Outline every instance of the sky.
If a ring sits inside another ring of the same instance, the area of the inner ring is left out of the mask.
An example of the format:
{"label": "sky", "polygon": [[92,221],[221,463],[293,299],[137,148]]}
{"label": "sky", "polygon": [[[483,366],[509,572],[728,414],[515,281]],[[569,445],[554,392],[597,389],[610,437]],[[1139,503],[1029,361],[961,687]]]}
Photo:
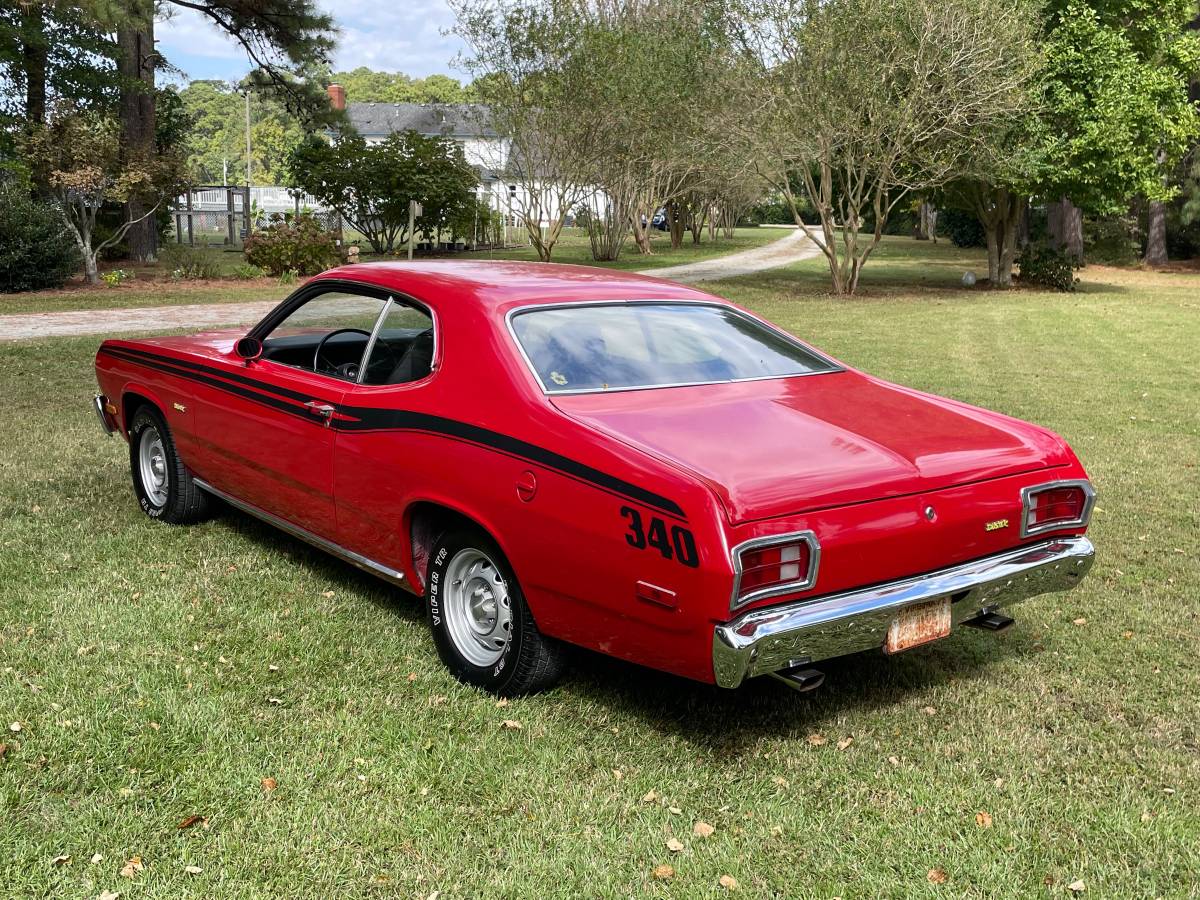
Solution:
{"label": "sky", "polygon": [[[404,2],[382,0],[319,0],[319,5],[333,14],[341,31],[334,57],[334,71],[343,71],[363,66],[380,71],[401,72],[418,78],[441,72],[465,81],[465,75],[450,65],[462,45],[457,39],[440,33],[454,23],[454,17],[444,0],[411,0]],[[175,7],[169,20],[157,23],[156,36],[159,51],[189,79],[240,79],[249,69],[244,50],[207,23],[199,13]]]}

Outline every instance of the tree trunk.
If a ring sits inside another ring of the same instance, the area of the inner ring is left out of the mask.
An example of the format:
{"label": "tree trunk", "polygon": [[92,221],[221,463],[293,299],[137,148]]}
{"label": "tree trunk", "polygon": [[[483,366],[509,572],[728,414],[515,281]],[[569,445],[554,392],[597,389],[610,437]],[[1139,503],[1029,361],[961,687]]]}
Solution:
{"label": "tree trunk", "polygon": [[665,213],[670,235],[672,249],[679,249],[683,244],[684,222],[683,212],[677,200],[671,200],[665,206]]}
{"label": "tree trunk", "polygon": [[1168,261],[1168,256],[1166,244],[1166,222],[1165,207],[1163,201],[1150,201],[1148,205],[1148,220],[1147,243],[1144,264],[1152,266],[1164,266]]}
{"label": "tree trunk", "polygon": [[1081,211],[1066,196],[1047,205],[1048,225],[1052,247],[1056,249],[1064,250],[1074,263],[1082,265],[1084,260]]}
{"label": "tree trunk", "polygon": [[936,222],[937,212],[935,207],[927,201],[922,201],[918,206],[916,223],[914,229],[914,239],[919,240],[930,240],[936,243]]}
{"label": "tree trunk", "polygon": [[[126,26],[117,31],[118,71],[121,78],[120,113],[122,132],[122,147],[127,159],[150,160],[156,155],[155,134],[155,63],[153,5],[142,0],[135,0],[130,5],[130,17]],[[127,237],[131,259],[143,263],[154,262],[157,250],[157,219],[149,215],[130,228]],[[125,213],[127,221],[137,220],[145,214],[147,207],[141,198],[132,198],[126,205]]]}
{"label": "tree trunk", "polygon": [[47,87],[48,41],[45,30],[44,9],[42,3],[23,3],[21,9],[22,41],[22,67],[26,85],[25,119],[29,126],[44,124],[46,119]]}

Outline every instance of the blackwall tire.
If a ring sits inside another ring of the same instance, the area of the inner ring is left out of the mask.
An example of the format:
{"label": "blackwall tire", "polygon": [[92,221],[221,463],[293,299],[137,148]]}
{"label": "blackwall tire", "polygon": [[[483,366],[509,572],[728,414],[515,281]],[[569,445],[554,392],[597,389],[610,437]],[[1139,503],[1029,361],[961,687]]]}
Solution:
{"label": "blackwall tire", "polygon": [[565,651],[562,645],[540,634],[511,567],[495,543],[481,532],[471,529],[451,529],[434,543],[426,585],[426,610],[431,632],[441,660],[457,679],[500,696],[519,696],[544,690],[557,682],[565,667]]}

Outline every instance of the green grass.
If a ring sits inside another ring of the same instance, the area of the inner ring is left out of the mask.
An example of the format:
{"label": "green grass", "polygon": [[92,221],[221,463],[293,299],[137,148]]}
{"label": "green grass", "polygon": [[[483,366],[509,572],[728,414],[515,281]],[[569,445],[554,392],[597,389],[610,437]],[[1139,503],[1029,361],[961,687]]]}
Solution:
{"label": "green grass", "polygon": [[[124,263],[104,268],[122,267],[135,277],[115,287],[86,285],[78,278],[61,290],[0,295],[0,315],[10,314],[181,305],[197,303],[232,303],[282,299],[296,287],[270,277],[244,281],[233,278],[236,267],[245,263],[242,253],[217,246],[170,250],[181,259],[196,258],[211,266],[221,277],[203,281],[171,280],[167,262],[143,266]],[[775,228],[737,228],[732,239],[719,238],[710,242],[706,233],[701,244],[693,245],[688,234],[681,249],[672,251],[668,236],[654,231],[652,255],[642,256],[629,241],[621,258],[614,262],[597,264],[592,260],[586,235],[576,229],[567,229],[555,251],[554,262],[596,265],[625,270],[647,269],[698,261],[753,248],[786,236],[787,230]],[[513,249],[454,254],[452,258],[536,260],[536,255],[530,247],[517,247]],[[395,258],[364,253],[362,260]],[[515,241],[521,236],[513,229],[510,238]]]}
{"label": "green grass", "polygon": [[[187,530],[152,524],[130,495],[125,444],[101,436],[88,406],[95,339],[11,344],[0,357],[0,387],[8,422],[0,448],[0,725],[8,748],[0,760],[0,883],[4,896],[263,897],[721,896],[720,875],[736,877],[741,897],[1068,896],[1067,885],[1081,878],[1091,897],[1194,897],[1200,862],[1200,568],[1200,387],[1194,370],[1200,337],[1200,278],[1087,269],[1081,294],[967,292],[953,286],[973,255],[893,240],[868,267],[864,298],[829,298],[819,261],[714,287],[845,360],[880,375],[1043,423],[1067,436],[1100,490],[1092,532],[1100,556],[1091,576],[1076,592],[1033,599],[1018,609],[1018,625],[1000,636],[970,631],[891,659],[869,654],[829,665],[826,686],[802,697],[766,679],[729,693],[582,653],[561,688],[505,706],[451,680],[438,663],[416,601],[236,513]],[[134,854],[147,866],[132,882],[117,873]],[[652,868],[672,864],[674,879],[655,882]],[[691,834],[697,820],[716,826],[707,840]],[[207,816],[207,825],[176,828],[190,815]],[[944,886],[926,880],[935,867],[948,874]]]}

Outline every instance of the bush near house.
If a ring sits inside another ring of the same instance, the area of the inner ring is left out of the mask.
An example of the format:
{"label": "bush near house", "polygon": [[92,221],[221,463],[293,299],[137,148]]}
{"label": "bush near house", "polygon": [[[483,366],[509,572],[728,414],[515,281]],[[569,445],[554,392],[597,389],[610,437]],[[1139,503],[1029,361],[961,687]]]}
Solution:
{"label": "bush near house", "polygon": [[1045,287],[1064,292],[1074,291],[1078,283],[1071,259],[1066,252],[1045,245],[1029,244],[1023,250],[1018,260],[1019,276],[1022,283]]}
{"label": "bush near house", "polygon": [[14,183],[0,185],[0,292],[7,293],[61,287],[79,267],[79,254],[74,239],[65,227],[61,214],[49,203],[32,200],[26,186]]}
{"label": "bush near house", "polygon": [[291,271],[301,275],[314,275],[338,263],[338,252],[333,238],[312,214],[302,213],[294,216],[273,215],[269,227],[248,237],[245,243],[244,251],[248,264],[259,267],[275,277]]}

